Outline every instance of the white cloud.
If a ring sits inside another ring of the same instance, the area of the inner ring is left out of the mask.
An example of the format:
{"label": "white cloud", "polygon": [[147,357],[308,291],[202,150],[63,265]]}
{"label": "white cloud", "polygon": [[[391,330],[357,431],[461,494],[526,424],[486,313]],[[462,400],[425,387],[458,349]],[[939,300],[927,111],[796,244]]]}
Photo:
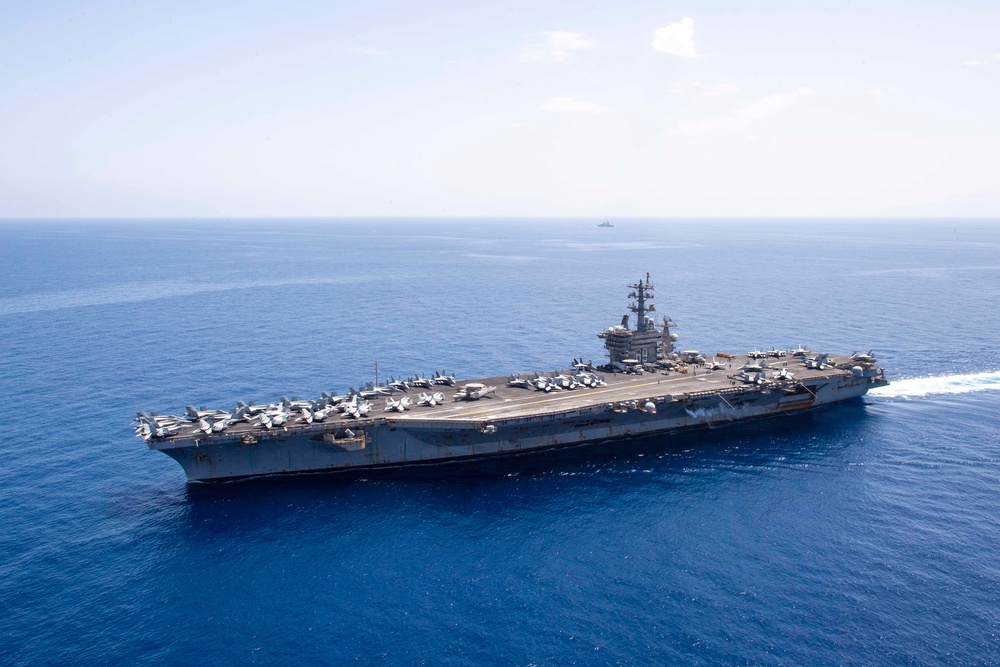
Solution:
{"label": "white cloud", "polygon": [[684,17],[680,22],[667,25],[656,30],[652,44],[653,49],[660,52],[691,58],[698,57],[694,45],[694,21],[689,17]]}
{"label": "white cloud", "polygon": [[572,50],[592,47],[593,43],[586,39],[582,33],[562,31],[550,31],[545,33],[549,45],[555,49]]}
{"label": "white cloud", "polygon": [[738,85],[730,83],[709,84],[709,85],[691,82],[676,84],[668,90],[672,93],[677,94],[693,93],[703,97],[727,97],[739,94],[743,91]]}
{"label": "white cloud", "polygon": [[994,53],[988,56],[983,56],[982,58],[978,58],[967,60],[962,62],[961,65],[965,67],[977,67],[987,65],[987,60],[994,59],[1000,59],[1000,53]]}
{"label": "white cloud", "polygon": [[805,98],[815,95],[815,91],[811,88],[803,87],[793,92],[768,95],[749,105],[738,109],[724,116],[688,123],[683,123],[678,126],[675,131],[681,134],[701,134],[718,130],[734,131],[743,129],[757,121],[777,115],[785,110],[798,104]]}
{"label": "white cloud", "polygon": [[877,100],[882,100],[886,98],[886,93],[881,89],[876,88],[874,89],[870,89],[867,94]]}
{"label": "white cloud", "polygon": [[544,33],[545,39],[544,43],[535,43],[526,45],[522,51],[522,60],[533,62],[546,62],[550,61],[561,62],[567,59],[572,51],[593,47],[594,45],[583,33],[567,31],[548,31]]}
{"label": "white cloud", "polygon": [[607,112],[609,109],[602,105],[570,96],[562,96],[553,98],[543,103],[540,107],[540,110],[558,113],[583,113],[598,114]]}

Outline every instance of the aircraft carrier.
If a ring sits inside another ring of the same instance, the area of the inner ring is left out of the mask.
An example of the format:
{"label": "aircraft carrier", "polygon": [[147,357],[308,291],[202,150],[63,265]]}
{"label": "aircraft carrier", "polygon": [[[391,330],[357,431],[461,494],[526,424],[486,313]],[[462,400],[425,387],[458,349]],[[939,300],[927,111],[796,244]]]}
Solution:
{"label": "aircraft carrier", "polygon": [[188,408],[184,416],[137,413],[135,431],[151,448],[162,452],[180,463],[189,481],[219,481],[267,475],[437,464],[654,435],[668,436],[678,432],[803,411],[864,395],[870,388],[889,384],[871,352],[847,355],[817,354],[805,349],[754,351],[739,355],[675,349],[674,323],[666,316],[659,325],[652,316],[654,288],[648,276],[628,286],[632,301],[620,324],[597,333],[604,342],[608,361],[597,367],[577,359],[565,370],[458,381],[444,373],[368,385],[339,396],[326,393],[314,400],[285,400],[265,406],[240,403],[231,411]]}

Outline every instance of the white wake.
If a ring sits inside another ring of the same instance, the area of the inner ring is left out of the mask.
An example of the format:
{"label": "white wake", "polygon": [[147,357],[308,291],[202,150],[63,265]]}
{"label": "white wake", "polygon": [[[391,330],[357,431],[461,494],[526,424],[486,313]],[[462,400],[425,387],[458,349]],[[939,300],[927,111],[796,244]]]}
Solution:
{"label": "white wake", "polygon": [[916,397],[939,394],[960,394],[976,392],[1000,390],[1000,371],[896,380],[892,380],[889,386],[876,388],[870,391],[870,395],[879,397],[894,398]]}

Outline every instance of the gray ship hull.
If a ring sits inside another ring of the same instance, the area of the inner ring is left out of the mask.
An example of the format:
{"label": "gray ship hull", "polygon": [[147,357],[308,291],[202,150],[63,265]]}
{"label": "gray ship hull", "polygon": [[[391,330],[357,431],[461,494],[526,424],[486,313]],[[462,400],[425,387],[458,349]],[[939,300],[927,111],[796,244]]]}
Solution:
{"label": "gray ship hull", "polygon": [[786,413],[801,412],[864,395],[872,387],[888,383],[880,373],[832,369],[824,371],[806,371],[794,382],[769,383],[762,386],[741,384],[723,372],[673,378],[617,376],[603,389],[581,390],[550,396],[522,389],[506,389],[479,401],[358,420],[294,426],[265,432],[239,431],[152,440],[148,445],[176,459],[190,481],[218,481],[268,475],[434,464],[507,455],[731,424]]}

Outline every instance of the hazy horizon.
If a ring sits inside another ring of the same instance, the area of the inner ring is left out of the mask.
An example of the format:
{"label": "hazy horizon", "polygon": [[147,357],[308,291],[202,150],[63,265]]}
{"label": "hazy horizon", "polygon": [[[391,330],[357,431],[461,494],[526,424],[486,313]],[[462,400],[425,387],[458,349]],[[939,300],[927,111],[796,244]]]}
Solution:
{"label": "hazy horizon", "polygon": [[473,222],[487,223],[579,225],[589,226],[608,221],[615,227],[627,228],[631,222],[637,225],[661,223],[739,225],[746,223],[772,223],[776,225],[795,225],[816,226],[826,223],[855,224],[872,223],[878,225],[937,225],[944,223],[959,225],[987,225],[1000,224],[1000,215],[994,216],[586,216],[536,216],[526,215],[492,216],[475,215],[463,216],[402,215],[392,216],[221,216],[126,216],[0,217],[0,225],[33,224],[51,223],[55,225],[86,224],[90,223],[114,225],[173,223],[250,224],[294,223],[309,224],[399,223],[412,224],[461,224]]}

